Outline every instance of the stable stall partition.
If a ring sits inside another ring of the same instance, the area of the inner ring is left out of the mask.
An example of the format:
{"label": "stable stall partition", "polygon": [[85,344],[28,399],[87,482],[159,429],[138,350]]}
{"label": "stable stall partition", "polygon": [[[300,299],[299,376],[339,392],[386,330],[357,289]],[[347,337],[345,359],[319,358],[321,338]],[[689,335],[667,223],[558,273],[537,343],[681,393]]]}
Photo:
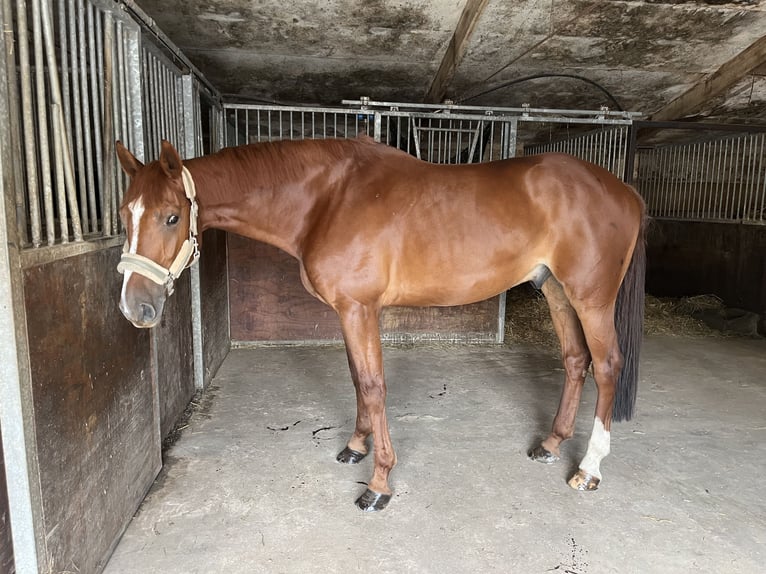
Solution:
{"label": "stable stall partition", "polygon": [[125,238],[117,212],[127,181],[115,161],[114,142],[121,139],[143,162],[155,158],[161,138],[171,140],[186,158],[220,148],[222,129],[220,96],[132,3],[95,0],[59,1],[31,0],[0,5],[6,40],[0,75],[1,169],[4,196],[0,209],[0,420],[3,463],[0,468],[0,569],[4,572],[99,572],[161,467],[161,444],[192,396],[208,382],[229,349],[226,290],[225,234],[213,231],[204,235],[205,250],[199,267],[179,280],[164,323],[151,331],[134,329],[121,315],[117,306],[122,278],[116,271]]}

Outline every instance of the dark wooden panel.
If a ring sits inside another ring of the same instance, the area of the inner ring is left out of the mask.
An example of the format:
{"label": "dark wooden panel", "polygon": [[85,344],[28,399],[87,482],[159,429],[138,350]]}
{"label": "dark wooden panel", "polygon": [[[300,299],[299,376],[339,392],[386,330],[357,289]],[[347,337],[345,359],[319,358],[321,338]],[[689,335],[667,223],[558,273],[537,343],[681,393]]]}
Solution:
{"label": "dark wooden panel", "polygon": [[201,251],[200,272],[200,286],[202,307],[203,353],[205,369],[204,377],[206,386],[215,374],[226,356],[230,348],[227,269],[227,233],[217,230],[209,230],[204,233]]}
{"label": "dark wooden panel", "polygon": [[739,307],[764,315],[766,309],[766,226],[658,220],[652,223],[649,229],[647,252],[647,292],[659,296],[685,296],[705,294],[714,294],[722,298],[728,306]]}
{"label": "dark wooden panel", "polygon": [[[283,341],[341,339],[339,320],[334,311],[308,294],[301,283],[297,261],[283,252],[265,244],[229,235],[229,287],[232,341]],[[499,298],[494,298],[477,304],[448,308],[408,308],[402,307],[385,309],[381,321],[381,327],[385,338],[397,340],[421,339],[494,340],[498,327]]]}
{"label": "dark wooden panel", "polygon": [[160,457],[149,349],[149,331],[136,329],[117,310],[121,277],[115,270],[121,251],[120,247],[69,258],[25,270],[24,281],[38,453],[47,547],[51,571],[100,572],[114,545],[146,493],[160,467]]}
{"label": "dark wooden panel", "polygon": [[8,502],[6,477],[2,444],[2,436],[0,433],[0,573],[5,574],[14,574],[15,570],[11,534],[11,529]]}
{"label": "dark wooden panel", "polygon": [[188,404],[195,391],[193,364],[193,340],[191,316],[191,289],[190,274],[187,270],[176,282],[175,293],[167,300],[161,323],[153,329],[152,345],[155,345],[157,378],[159,392],[161,437],[166,437],[170,432]]}

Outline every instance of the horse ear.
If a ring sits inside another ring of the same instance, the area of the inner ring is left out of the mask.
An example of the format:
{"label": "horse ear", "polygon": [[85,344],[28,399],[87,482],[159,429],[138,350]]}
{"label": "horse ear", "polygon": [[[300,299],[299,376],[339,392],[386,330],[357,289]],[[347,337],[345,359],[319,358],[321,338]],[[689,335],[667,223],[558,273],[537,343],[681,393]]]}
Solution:
{"label": "horse ear", "polygon": [[138,160],[119,140],[116,143],[116,151],[123,170],[131,178],[133,178],[139,169],[143,167],[143,163]]}
{"label": "horse ear", "polygon": [[169,178],[180,178],[182,170],[182,161],[178,153],[171,143],[163,139],[161,145],[160,164],[163,170]]}

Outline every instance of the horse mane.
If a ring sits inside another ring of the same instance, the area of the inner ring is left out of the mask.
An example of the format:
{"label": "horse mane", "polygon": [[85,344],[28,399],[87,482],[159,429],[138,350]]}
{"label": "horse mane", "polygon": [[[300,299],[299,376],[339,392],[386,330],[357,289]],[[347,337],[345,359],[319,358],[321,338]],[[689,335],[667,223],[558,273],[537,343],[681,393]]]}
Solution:
{"label": "horse mane", "polygon": [[[236,177],[228,177],[226,188],[214,185],[206,189],[212,198],[218,195],[227,196],[240,191],[232,188],[233,183],[238,182],[244,192],[252,188],[254,177],[262,187],[277,187],[271,183],[281,184],[303,178],[308,170],[335,164],[361,165],[394,154],[408,155],[392,147],[377,142],[366,134],[355,138],[287,140],[263,142],[224,148],[215,153],[188,160],[183,163],[193,169],[196,177],[218,179],[217,175],[223,172]],[[183,201],[184,193],[181,185],[167,186],[167,177],[157,160],[147,164],[127,191],[122,202],[123,207],[141,195],[148,210],[175,201]]]}
{"label": "horse mane", "polygon": [[[232,173],[240,172],[243,176],[236,178],[229,178],[229,182],[240,181],[243,188],[252,188],[254,177],[262,187],[272,187],[272,181],[279,184],[304,178],[307,171],[333,164],[347,163],[358,165],[379,159],[391,153],[402,153],[394,148],[375,142],[373,138],[363,135],[356,138],[285,140],[255,143],[233,147],[224,148],[213,154],[184,162],[195,172],[202,174],[225,171]],[[224,190],[213,185],[207,192],[215,195],[219,190],[223,194],[229,195],[236,190],[230,189]]]}

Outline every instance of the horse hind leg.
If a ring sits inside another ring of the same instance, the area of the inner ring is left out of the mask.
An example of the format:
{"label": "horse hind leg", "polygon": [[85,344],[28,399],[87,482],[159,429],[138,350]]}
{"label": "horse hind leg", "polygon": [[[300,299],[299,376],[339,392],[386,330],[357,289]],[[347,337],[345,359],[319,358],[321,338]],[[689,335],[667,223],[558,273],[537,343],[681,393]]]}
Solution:
{"label": "horse hind leg", "polygon": [[593,429],[586,453],[579,466],[578,470],[568,483],[573,488],[579,490],[596,490],[601,480],[600,463],[610,452],[610,433],[616,385],[623,363],[614,322],[614,302],[610,305],[593,307],[578,311],[592,356],[594,376],[598,390]]}
{"label": "horse hind leg", "polygon": [[591,358],[580,321],[561,285],[554,277],[549,277],[541,287],[547,301],[555,330],[559,339],[563,363],[566,376],[559,405],[550,434],[540,445],[529,451],[529,457],[537,461],[547,463],[555,462],[559,457],[561,443],[573,435],[576,417],[587,371]]}

